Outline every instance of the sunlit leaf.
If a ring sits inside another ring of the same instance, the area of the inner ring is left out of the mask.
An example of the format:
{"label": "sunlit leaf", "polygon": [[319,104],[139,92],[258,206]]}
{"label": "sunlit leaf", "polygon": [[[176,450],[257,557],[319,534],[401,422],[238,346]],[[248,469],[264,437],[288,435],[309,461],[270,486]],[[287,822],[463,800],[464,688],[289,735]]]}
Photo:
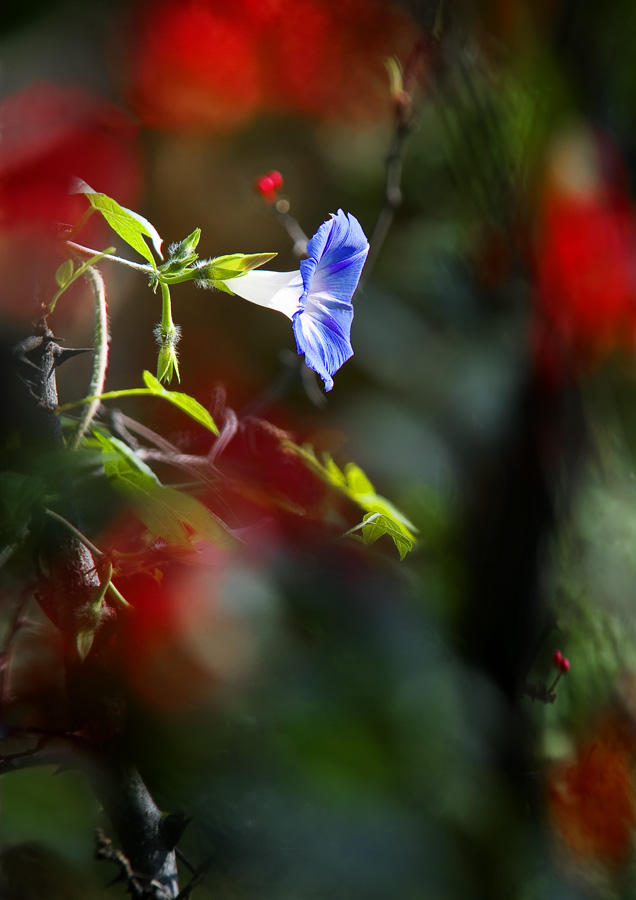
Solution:
{"label": "sunlit leaf", "polygon": [[344,494],[367,513],[357,528],[361,528],[363,540],[369,545],[386,533],[393,541],[401,559],[413,548],[417,529],[390,501],[375,492],[375,489],[362,469],[354,463],[348,463],[342,471],[329,454],[324,454],[321,462],[310,445],[298,446],[290,442],[285,442],[286,447],[295,451],[315,473]]}
{"label": "sunlit leaf", "polygon": [[195,421],[202,425],[218,436],[219,430],[210,413],[197,401],[185,393],[167,390],[161,384],[147,369],[143,374],[145,388],[124,389],[91,396],[83,398],[79,401],[74,401],[59,407],[59,411],[66,410],[78,405],[96,400],[117,399],[132,396],[155,396],[163,399],[173,404]]}
{"label": "sunlit leaf", "polygon": [[55,274],[55,280],[59,287],[62,288],[66,286],[72,278],[74,270],[74,265],[72,259],[67,259],[59,266]]}
{"label": "sunlit leaf", "polygon": [[146,369],[143,373],[144,382],[149,391],[155,396],[161,397],[176,406],[197,422],[207,428],[218,436],[219,430],[210,414],[197,400],[182,392],[170,391],[164,388],[163,385]]}
{"label": "sunlit leaf", "polygon": [[227,550],[235,549],[239,542],[224,523],[195,498],[171,487],[162,485],[149,467],[135,456],[133,451],[118,439],[97,433],[96,437],[105,452],[104,467],[106,474],[112,479],[114,487],[131,501],[140,519],[152,534],[179,546],[191,548],[193,540],[201,539]]}
{"label": "sunlit leaf", "polygon": [[93,208],[101,213],[113,230],[156,268],[155,259],[144,237],[150,238],[157,255],[163,259],[162,248],[163,241],[155,228],[146,218],[135,212],[122,206],[105,194],[96,192],[84,182],[77,182],[76,191],[86,195]]}
{"label": "sunlit leaf", "polygon": [[404,559],[407,553],[412,550],[414,542],[404,527],[393,518],[380,512],[366,513],[363,519],[362,534],[365,543],[371,544],[384,535],[388,535],[393,540],[401,559]]}
{"label": "sunlit leaf", "polygon": [[[140,459],[128,445],[113,436],[107,436],[99,432],[95,432],[95,439],[102,448],[102,461],[106,476],[115,478],[119,477],[123,478],[141,476],[156,485],[160,485],[160,481],[150,467]],[[93,441],[87,441],[89,446]]]}
{"label": "sunlit leaf", "polygon": [[192,539],[203,539],[228,551],[236,549],[239,543],[237,539],[223,522],[194,497],[170,487],[164,486],[161,489],[152,493],[151,502],[157,515],[164,515],[173,519],[176,517],[182,528],[186,526],[192,533]]}

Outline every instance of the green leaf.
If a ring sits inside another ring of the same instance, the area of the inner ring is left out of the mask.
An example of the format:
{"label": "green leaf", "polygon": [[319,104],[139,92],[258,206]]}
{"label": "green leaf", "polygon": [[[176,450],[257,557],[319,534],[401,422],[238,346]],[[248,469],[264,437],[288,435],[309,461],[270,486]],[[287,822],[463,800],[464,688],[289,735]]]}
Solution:
{"label": "green leaf", "polygon": [[237,547],[238,541],[227,526],[194,497],[160,483],[155,474],[122,441],[96,432],[95,436],[101,445],[105,454],[104,465],[105,472],[113,481],[114,488],[131,501],[140,519],[152,534],[177,545],[192,549],[192,540],[203,539],[226,550],[232,550]]}
{"label": "green leaf", "polygon": [[143,380],[151,394],[162,398],[176,406],[184,412],[190,417],[217,435],[219,434],[218,428],[209,412],[196,400],[183,392],[171,391],[167,390],[163,386],[148,370],[143,371]]}
{"label": "green leaf", "polygon": [[122,206],[105,194],[96,192],[84,182],[79,182],[76,187],[77,192],[85,193],[93,208],[101,213],[113,230],[141,255],[156,269],[156,264],[152,253],[144,237],[150,238],[157,255],[163,259],[161,248],[163,241],[157,231],[151,223],[141,215]]}
{"label": "green leaf", "polygon": [[39,477],[10,471],[0,472],[0,545],[21,539],[24,535],[31,519],[33,504],[40,500],[45,492],[45,484]]}
{"label": "green leaf", "polygon": [[363,471],[354,463],[348,463],[345,468],[345,474],[347,487],[357,496],[361,497],[375,495],[375,491],[373,486]]}
{"label": "green leaf", "polygon": [[239,541],[232,533],[223,522],[195,498],[190,495],[164,485],[160,490],[156,490],[149,499],[155,515],[163,520],[164,516],[172,520],[176,518],[187,539],[188,531],[192,531],[192,539],[203,539],[227,551],[234,550],[238,547]]}
{"label": "green leaf", "polygon": [[413,549],[414,541],[406,529],[389,516],[380,512],[366,513],[363,519],[361,531],[365,543],[371,544],[385,534],[392,538],[402,561],[408,552]]}
{"label": "green leaf", "polygon": [[385,533],[393,540],[401,559],[414,547],[416,527],[388,499],[376,493],[375,488],[361,468],[354,463],[348,463],[342,472],[330,455],[325,453],[321,462],[310,445],[298,446],[290,442],[285,442],[284,446],[295,451],[315,473],[346,496],[367,513],[361,523],[348,533],[361,529],[364,543],[371,544]]}
{"label": "green leaf", "polygon": [[[157,485],[161,484],[153,470],[140,459],[128,445],[113,436],[108,436],[96,430],[94,435],[97,442],[102,449],[102,461],[106,476],[114,478],[119,477],[123,478],[140,476],[148,481]],[[92,441],[88,440],[87,446],[91,445]]]}
{"label": "green leaf", "polygon": [[210,413],[197,401],[185,393],[167,390],[160,383],[147,369],[143,374],[144,381],[147,387],[141,388],[124,389],[86,397],[79,401],[73,401],[58,408],[58,411],[64,411],[73,407],[96,400],[116,399],[129,396],[155,396],[170,402],[194,420],[218,436],[219,430]]}
{"label": "green leaf", "polygon": [[67,259],[60,265],[55,274],[55,278],[56,282],[60,288],[64,288],[72,278],[74,270],[74,265],[72,259]]}

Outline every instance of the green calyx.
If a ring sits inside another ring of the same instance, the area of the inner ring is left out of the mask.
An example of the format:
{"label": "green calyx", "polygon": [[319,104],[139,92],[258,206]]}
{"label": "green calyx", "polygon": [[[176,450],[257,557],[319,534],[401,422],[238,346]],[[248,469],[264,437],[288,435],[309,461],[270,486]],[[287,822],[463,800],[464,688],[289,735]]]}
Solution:
{"label": "green calyx", "polygon": [[227,280],[245,275],[252,270],[265,264],[275,257],[277,253],[244,254],[237,253],[217,257],[201,263],[198,267],[197,281],[205,287],[212,287],[230,293],[231,292],[224,283]]}

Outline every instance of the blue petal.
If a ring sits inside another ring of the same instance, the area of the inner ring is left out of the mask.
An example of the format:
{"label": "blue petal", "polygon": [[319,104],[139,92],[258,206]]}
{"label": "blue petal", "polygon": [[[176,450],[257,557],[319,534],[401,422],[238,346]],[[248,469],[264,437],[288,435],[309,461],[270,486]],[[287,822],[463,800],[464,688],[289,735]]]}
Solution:
{"label": "blue petal", "polygon": [[353,313],[352,299],[369,249],[368,242],[358,221],[351,215],[340,210],[322,225],[306,246],[309,258],[301,262],[300,269],[303,282],[303,294],[300,300],[300,310],[292,319],[295,337],[299,353],[304,353],[306,364],[320,374],[324,381],[326,391],[333,387],[332,376],[353,353],[350,336]]}
{"label": "blue petal", "polygon": [[309,258],[301,262],[300,266],[304,289],[304,299],[308,293],[325,293],[349,303],[359,281],[360,275],[370,247],[359,223],[355,217],[338,209],[338,213],[322,224],[307,246]]}
{"label": "blue petal", "polygon": [[296,313],[292,320],[294,334],[299,354],[304,352],[306,364],[322,377],[327,391],[331,390],[333,386],[332,376],[353,353],[350,338],[351,323],[353,318],[353,308],[351,303],[347,304],[337,300],[326,300],[315,298],[310,295],[304,309]]}

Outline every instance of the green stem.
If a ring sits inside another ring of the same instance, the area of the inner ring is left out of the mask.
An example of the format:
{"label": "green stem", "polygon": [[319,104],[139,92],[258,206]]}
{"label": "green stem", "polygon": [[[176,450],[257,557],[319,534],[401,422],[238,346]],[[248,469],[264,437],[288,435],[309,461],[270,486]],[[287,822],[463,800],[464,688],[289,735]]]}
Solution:
{"label": "green stem", "polygon": [[103,393],[108,363],[108,349],[109,339],[107,309],[107,298],[104,280],[98,270],[92,266],[87,266],[85,276],[90,284],[93,291],[95,302],[95,349],[93,363],[93,370],[88,392],[90,399],[82,413],[76,428],[69,442],[69,448],[73,450],[77,449],[99,408],[100,402],[96,395]]}
{"label": "green stem", "polygon": [[[82,265],[76,270],[68,281],[60,287],[48,305],[46,312],[47,315],[51,314],[54,310],[59,298],[77,279],[86,274],[88,269],[104,258],[108,258],[108,252],[115,248],[108,248],[108,251],[100,252],[89,251],[94,254]],[[71,242],[67,242],[71,249],[76,246]]]}
{"label": "green stem", "polygon": [[56,411],[58,414],[79,406],[90,403],[97,402],[107,399],[113,399],[130,396],[152,396],[157,394],[147,388],[135,388],[133,389],[125,389],[107,392],[95,395],[87,396],[77,400],[71,401],[57,407]]}
{"label": "green stem", "polygon": [[106,259],[123,265],[152,276],[156,276],[156,271],[150,264],[140,264],[107,252],[100,254],[96,254],[96,251],[71,241],[67,241],[68,247],[73,251],[83,255],[96,255],[100,258]]}
{"label": "green stem", "polygon": [[158,271],[157,276],[159,283],[163,283],[167,285],[173,284],[184,283],[188,281],[192,281],[197,275],[201,275],[201,271],[192,268],[188,268],[178,274],[172,275]]}
{"label": "green stem", "polygon": [[171,381],[173,374],[180,380],[177,354],[176,349],[180,336],[180,328],[174,324],[171,311],[171,299],[168,285],[164,281],[159,281],[162,297],[162,314],[160,323],[155,330],[155,334],[159,347],[157,378],[160,382]]}
{"label": "green stem", "polygon": [[171,298],[168,285],[164,282],[160,280],[160,284],[162,299],[162,316],[160,326],[163,332],[167,334],[172,332],[176,329],[172,319],[171,306]]}
{"label": "green stem", "polygon": [[69,231],[66,236],[66,240],[69,241],[76,235],[90,217],[96,210],[94,206],[89,206],[89,208],[83,213],[81,217],[78,221]]}

